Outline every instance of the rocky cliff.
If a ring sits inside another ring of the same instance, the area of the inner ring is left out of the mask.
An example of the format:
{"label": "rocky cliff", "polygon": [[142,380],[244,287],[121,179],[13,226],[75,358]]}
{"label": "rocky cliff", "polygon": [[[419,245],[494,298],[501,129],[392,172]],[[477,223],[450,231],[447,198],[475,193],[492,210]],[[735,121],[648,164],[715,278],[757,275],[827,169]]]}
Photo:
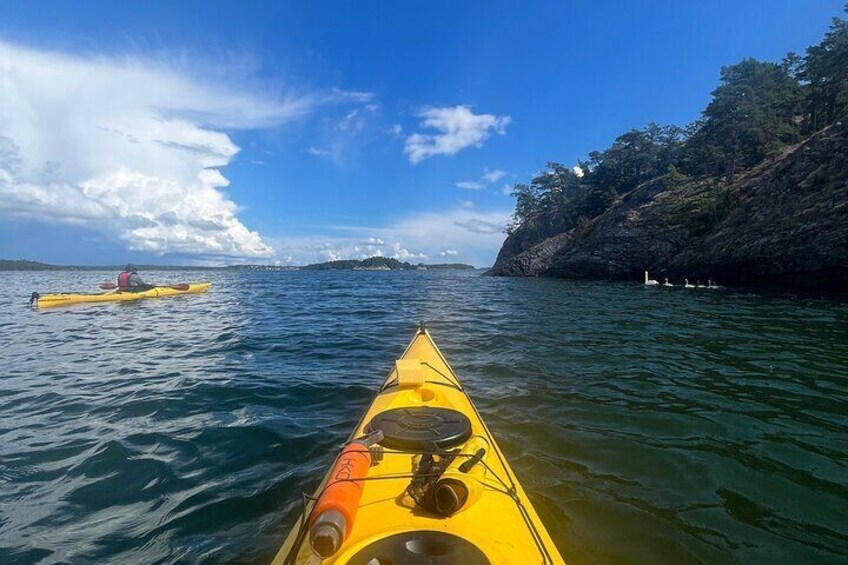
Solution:
{"label": "rocky cliff", "polygon": [[621,197],[612,207],[592,221],[566,231],[558,228],[556,214],[525,223],[507,238],[489,274],[505,276],[545,276],[580,279],[595,278],[641,280],[646,269],[658,280],[667,277],[673,281],[717,279],[723,285],[848,290],[848,118],[843,120],[750,170],[737,175],[732,182],[711,178],[661,177],[643,184]]}

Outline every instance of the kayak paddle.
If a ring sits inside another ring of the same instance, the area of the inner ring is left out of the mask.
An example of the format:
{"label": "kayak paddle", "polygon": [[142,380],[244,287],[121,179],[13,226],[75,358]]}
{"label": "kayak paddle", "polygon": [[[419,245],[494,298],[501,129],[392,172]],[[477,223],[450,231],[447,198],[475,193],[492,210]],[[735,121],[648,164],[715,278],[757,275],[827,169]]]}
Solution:
{"label": "kayak paddle", "polygon": [[[181,283],[180,284],[168,285],[153,285],[156,286],[170,288],[181,291],[185,291],[189,290],[189,284]],[[113,290],[118,288],[116,283],[108,282],[103,282],[99,284],[100,288],[104,290]]]}

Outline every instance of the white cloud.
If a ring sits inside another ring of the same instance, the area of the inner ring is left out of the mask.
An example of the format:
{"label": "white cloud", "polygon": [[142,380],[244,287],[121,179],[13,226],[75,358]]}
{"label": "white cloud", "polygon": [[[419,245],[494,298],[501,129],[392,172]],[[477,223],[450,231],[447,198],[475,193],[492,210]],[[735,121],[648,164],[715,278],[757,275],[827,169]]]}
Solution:
{"label": "white cloud", "polygon": [[505,172],[497,169],[493,171],[486,169],[483,175],[483,179],[490,183],[494,183],[498,181],[503,178],[506,174]]}
{"label": "white cloud", "polygon": [[277,251],[293,257],[293,264],[304,264],[335,259],[364,258],[376,255],[396,258],[413,262],[431,262],[437,258],[450,256],[454,260],[481,266],[491,265],[505,237],[503,230],[511,215],[511,210],[482,211],[460,207],[451,209],[411,214],[383,227],[341,226],[332,227],[337,235],[280,237],[271,241]]}
{"label": "white cloud", "polygon": [[[340,131],[361,131],[365,125],[365,120],[360,115],[360,109],[356,108],[347,113],[337,126]],[[374,105],[367,105],[365,109]]]}
{"label": "white cloud", "polygon": [[[240,151],[227,134],[217,130],[273,127],[309,112],[320,101],[308,96],[288,98],[263,94],[254,88],[240,90],[188,77],[159,62],[128,58],[80,57],[0,43],[0,215],[84,225],[123,240],[128,248],[163,253],[266,257],[274,252],[258,233],[247,229],[237,217],[238,207],[223,190],[230,184],[220,171]],[[327,98],[365,100],[365,93],[346,93],[337,89]]]}
{"label": "white cloud", "polygon": [[403,135],[403,129],[401,125],[399,124],[393,124],[390,129],[386,131],[394,137],[399,138]]}
{"label": "white cloud", "polygon": [[499,222],[492,222],[477,218],[468,218],[470,219],[455,222],[456,225],[465,229],[471,232],[482,234],[491,234],[502,233],[504,228],[504,224]]}
{"label": "white cloud", "polygon": [[406,138],[405,152],[413,164],[435,155],[453,155],[465,148],[472,146],[480,147],[492,133],[503,135],[507,126],[511,121],[510,116],[497,116],[490,114],[475,115],[469,106],[460,105],[454,107],[424,108],[417,115],[422,118],[421,127],[435,130],[439,133],[415,133]]}
{"label": "white cloud", "polygon": [[572,169],[573,174],[579,178],[581,178],[584,176],[584,172],[582,168],[579,166],[575,165]]}
{"label": "white cloud", "polygon": [[324,157],[333,158],[335,154],[332,150],[318,147],[311,146],[307,149],[307,153],[314,156],[320,157]]}
{"label": "white cloud", "polygon": [[474,202],[470,200],[461,200],[459,203],[461,207],[468,209],[473,208],[474,206]]}
{"label": "white cloud", "polygon": [[501,188],[501,192],[505,195],[507,196],[511,196],[512,195],[513,187],[507,184]]}
{"label": "white cloud", "polygon": [[353,93],[353,96],[346,96],[336,89],[337,99],[334,104],[349,107],[354,104],[356,107],[345,109],[345,113],[339,117],[321,120],[318,130],[311,133],[313,145],[307,148],[307,152],[311,155],[324,158],[332,162],[335,166],[343,168],[357,157],[369,143],[375,132],[374,127],[379,125],[381,106],[377,103],[364,103],[362,99],[366,93]]}
{"label": "white cloud", "polygon": [[491,171],[486,167],[480,179],[475,181],[460,181],[455,183],[456,186],[463,189],[472,190],[481,190],[485,189],[487,184],[492,184],[503,178],[506,174],[504,171],[498,170]]}
{"label": "white cloud", "polygon": [[374,93],[361,91],[347,91],[337,88],[333,88],[330,95],[325,97],[325,102],[346,101],[357,103],[368,103],[375,97]]}

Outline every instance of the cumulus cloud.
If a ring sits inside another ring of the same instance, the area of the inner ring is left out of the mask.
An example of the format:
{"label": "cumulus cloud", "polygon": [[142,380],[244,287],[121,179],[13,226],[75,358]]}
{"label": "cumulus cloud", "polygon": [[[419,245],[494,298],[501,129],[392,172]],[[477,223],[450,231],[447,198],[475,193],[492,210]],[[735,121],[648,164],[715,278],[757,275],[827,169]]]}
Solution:
{"label": "cumulus cloud", "polygon": [[381,230],[388,238],[403,242],[406,247],[422,252],[429,257],[437,257],[442,250],[449,249],[457,251],[457,259],[480,266],[490,265],[498,251],[505,236],[503,230],[511,215],[511,210],[499,210],[485,211],[460,207],[446,210],[413,214],[401,219]]}
{"label": "cumulus cloud", "polygon": [[428,255],[422,252],[410,249],[399,241],[387,242],[381,238],[371,237],[362,241],[352,234],[338,237],[316,236],[303,236],[288,238],[281,238],[274,246],[287,252],[288,264],[306,264],[318,262],[352,259],[365,259],[371,257],[388,257],[403,261],[418,262],[428,260]]}
{"label": "cumulus cloud", "polygon": [[480,147],[494,133],[504,135],[512,117],[487,114],[475,115],[469,106],[461,105],[452,107],[430,107],[422,109],[417,115],[423,119],[420,124],[422,128],[434,130],[438,133],[415,133],[407,137],[405,144],[405,151],[411,163],[415,164],[427,158],[438,155],[453,155],[465,148],[472,146]]}
{"label": "cumulus cloud", "polygon": [[483,175],[483,179],[490,183],[494,183],[498,181],[503,178],[506,174],[504,171],[496,169],[497,170],[490,171],[486,169]]}
{"label": "cumulus cloud", "polygon": [[[260,257],[272,256],[273,250],[257,232],[249,230],[237,217],[238,207],[223,190],[230,184],[220,171],[240,150],[223,130],[273,127],[309,112],[318,101],[308,96],[288,98],[261,94],[255,89],[239,90],[188,77],[159,62],[130,58],[84,57],[37,50],[0,42],[0,215],[84,225],[124,241],[129,249],[166,253]],[[328,97],[366,99],[365,93],[346,93],[337,89]]]}
{"label": "cumulus cloud", "polygon": [[504,229],[504,224],[501,223],[488,221],[477,218],[468,218],[470,219],[455,222],[456,225],[474,233],[485,234],[491,234],[502,233]]}
{"label": "cumulus cloud", "polygon": [[572,170],[573,174],[579,178],[581,178],[585,175],[583,170],[580,166],[576,165],[572,167]]}
{"label": "cumulus cloud", "polygon": [[487,166],[479,180],[471,181],[460,181],[455,183],[457,187],[469,190],[483,190],[488,184],[492,184],[498,181],[506,175],[505,171],[498,170],[490,171]]}
{"label": "cumulus cloud", "polygon": [[430,262],[445,257],[480,266],[486,266],[491,264],[505,236],[503,230],[511,215],[511,210],[482,211],[460,207],[445,210],[410,214],[382,227],[334,226],[334,235],[278,237],[272,241],[275,249],[293,258],[293,264],[306,264],[320,261],[355,258],[360,259],[372,256],[384,256],[412,262]]}

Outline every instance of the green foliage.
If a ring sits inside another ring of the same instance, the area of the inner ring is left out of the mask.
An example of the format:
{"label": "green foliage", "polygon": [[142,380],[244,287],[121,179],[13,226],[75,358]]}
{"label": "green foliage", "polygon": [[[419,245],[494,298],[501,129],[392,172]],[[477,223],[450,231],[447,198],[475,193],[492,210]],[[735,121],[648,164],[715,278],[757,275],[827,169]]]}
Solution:
{"label": "green foliage", "polygon": [[686,136],[684,130],[674,125],[662,127],[655,123],[650,123],[643,129],[634,129],[618,137],[609,148],[601,153],[593,152],[589,154],[591,174],[587,176],[586,181],[596,186],[603,186],[614,194],[622,194],[634,188],[643,182],[659,176],[665,172],[669,166],[679,160]]}
{"label": "green foliage", "polygon": [[665,184],[666,188],[673,188],[682,185],[691,178],[687,175],[679,171],[677,167],[673,164],[669,164],[665,177]]}
{"label": "green foliage", "polygon": [[375,256],[361,260],[339,260],[313,264],[304,267],[305,270],[353,270],[354,268],[371,269],[387,268],[393,270],[412,270],[417,269],[417,266],[391,258]]}
{"label": "green foliage", "polygon": [[822,41],[817,45],[809,47],[799,74],[800,78],[807,83],[806,104],[809,122],[809,129],[814,132],[836,121],[848,113],[848,20],[837,18],[833,19],[829,30]]}
{"label": "green foliage", "polygon": [[512,233],[517,227],[534,218],[541,216],[557,216],[559,225],[567,229],[575,226],[581,217],[588,221],[602,214],[613,205],[619,196],[631,190],[643,182],[665,173],[679,157],[685,140],[685,130],[675,126],[662,126],[652,123],[642,129],[634,129],[616,139],[610,148],[602,152],[591,152],[588,161],[579,163],[582,176],[563,164],[552,162],[528,184],[516,184],[512,192],[516,200],[516,209],[506,233]]}
{"label": "green foliage", "polygon": [[61,268],[55,266],[36,261],[22,260],[0,260],[0,271],[38,271],[55,270]]}
{"label": "green foliage", "polygon": [[753,166],[768,156],[800,139],[801,130],[796,118],[801,112],[803,98],[800,85],[787,71],[785,66],[745,59],[738,64],[721,68],[721,85],[712,93],[713,98],[703,113],[703,121],[687,145],[688,161],[684,167],[695,173],[723,174],[732,179],[737,169]]}
{"label": "green foliage", "polygon": [[513,186],[511,195],[516,198],[516,208],[511,222],[507,227],[507,233],[512,233],[516,228],[529,220],[540,211],[541,206],[539,202],[539,197],[536,192],[535,188],[530,185],[519,183]]}
{"label": "green foliage", "polygon": [[[804,134],[812,133],[848,115],[848,21],[835,17],[829,30],[819,44],[808,48],[803,58],[790,51],[780,64],[747,59],[721,69],[720,83],[699,120],[684,128],[649,123],[644,129],[633,129],[617,138],[607,150],[590,152],[587,160],[578,162],[583,175],[577,175],[565,165],[552,162],[528,184],[516,184],[512,193],[516,200],[516,210],[506,232],[511,233],[527,222],[537,221],[536,229],[549,230],[553,225],[561,231],[577,227],[588,229],[592,219],[602,214],[623,195],[646,181],[663,176],[666,189],[691,181],[689,174],[731,180],[738,170],[751,167],[800,140]],[[725,191],[710,198],[711,207],[698,206],[687,214],[696,232],[705,229],[719,216],[722,208],[730,205]]]}
{"label": "green foliage", "polygon": [[781,67],[791,78],[799,79],[801,73],[803,69],[804,59],[794,52],[790,51],[781,61]]}
{"label": "green foliage", "polygon": [[588,234],[591,229],[591,221],[585,216],[580,216],[576,223],[575,229],[575,233],[578,238],[583,238]]}

